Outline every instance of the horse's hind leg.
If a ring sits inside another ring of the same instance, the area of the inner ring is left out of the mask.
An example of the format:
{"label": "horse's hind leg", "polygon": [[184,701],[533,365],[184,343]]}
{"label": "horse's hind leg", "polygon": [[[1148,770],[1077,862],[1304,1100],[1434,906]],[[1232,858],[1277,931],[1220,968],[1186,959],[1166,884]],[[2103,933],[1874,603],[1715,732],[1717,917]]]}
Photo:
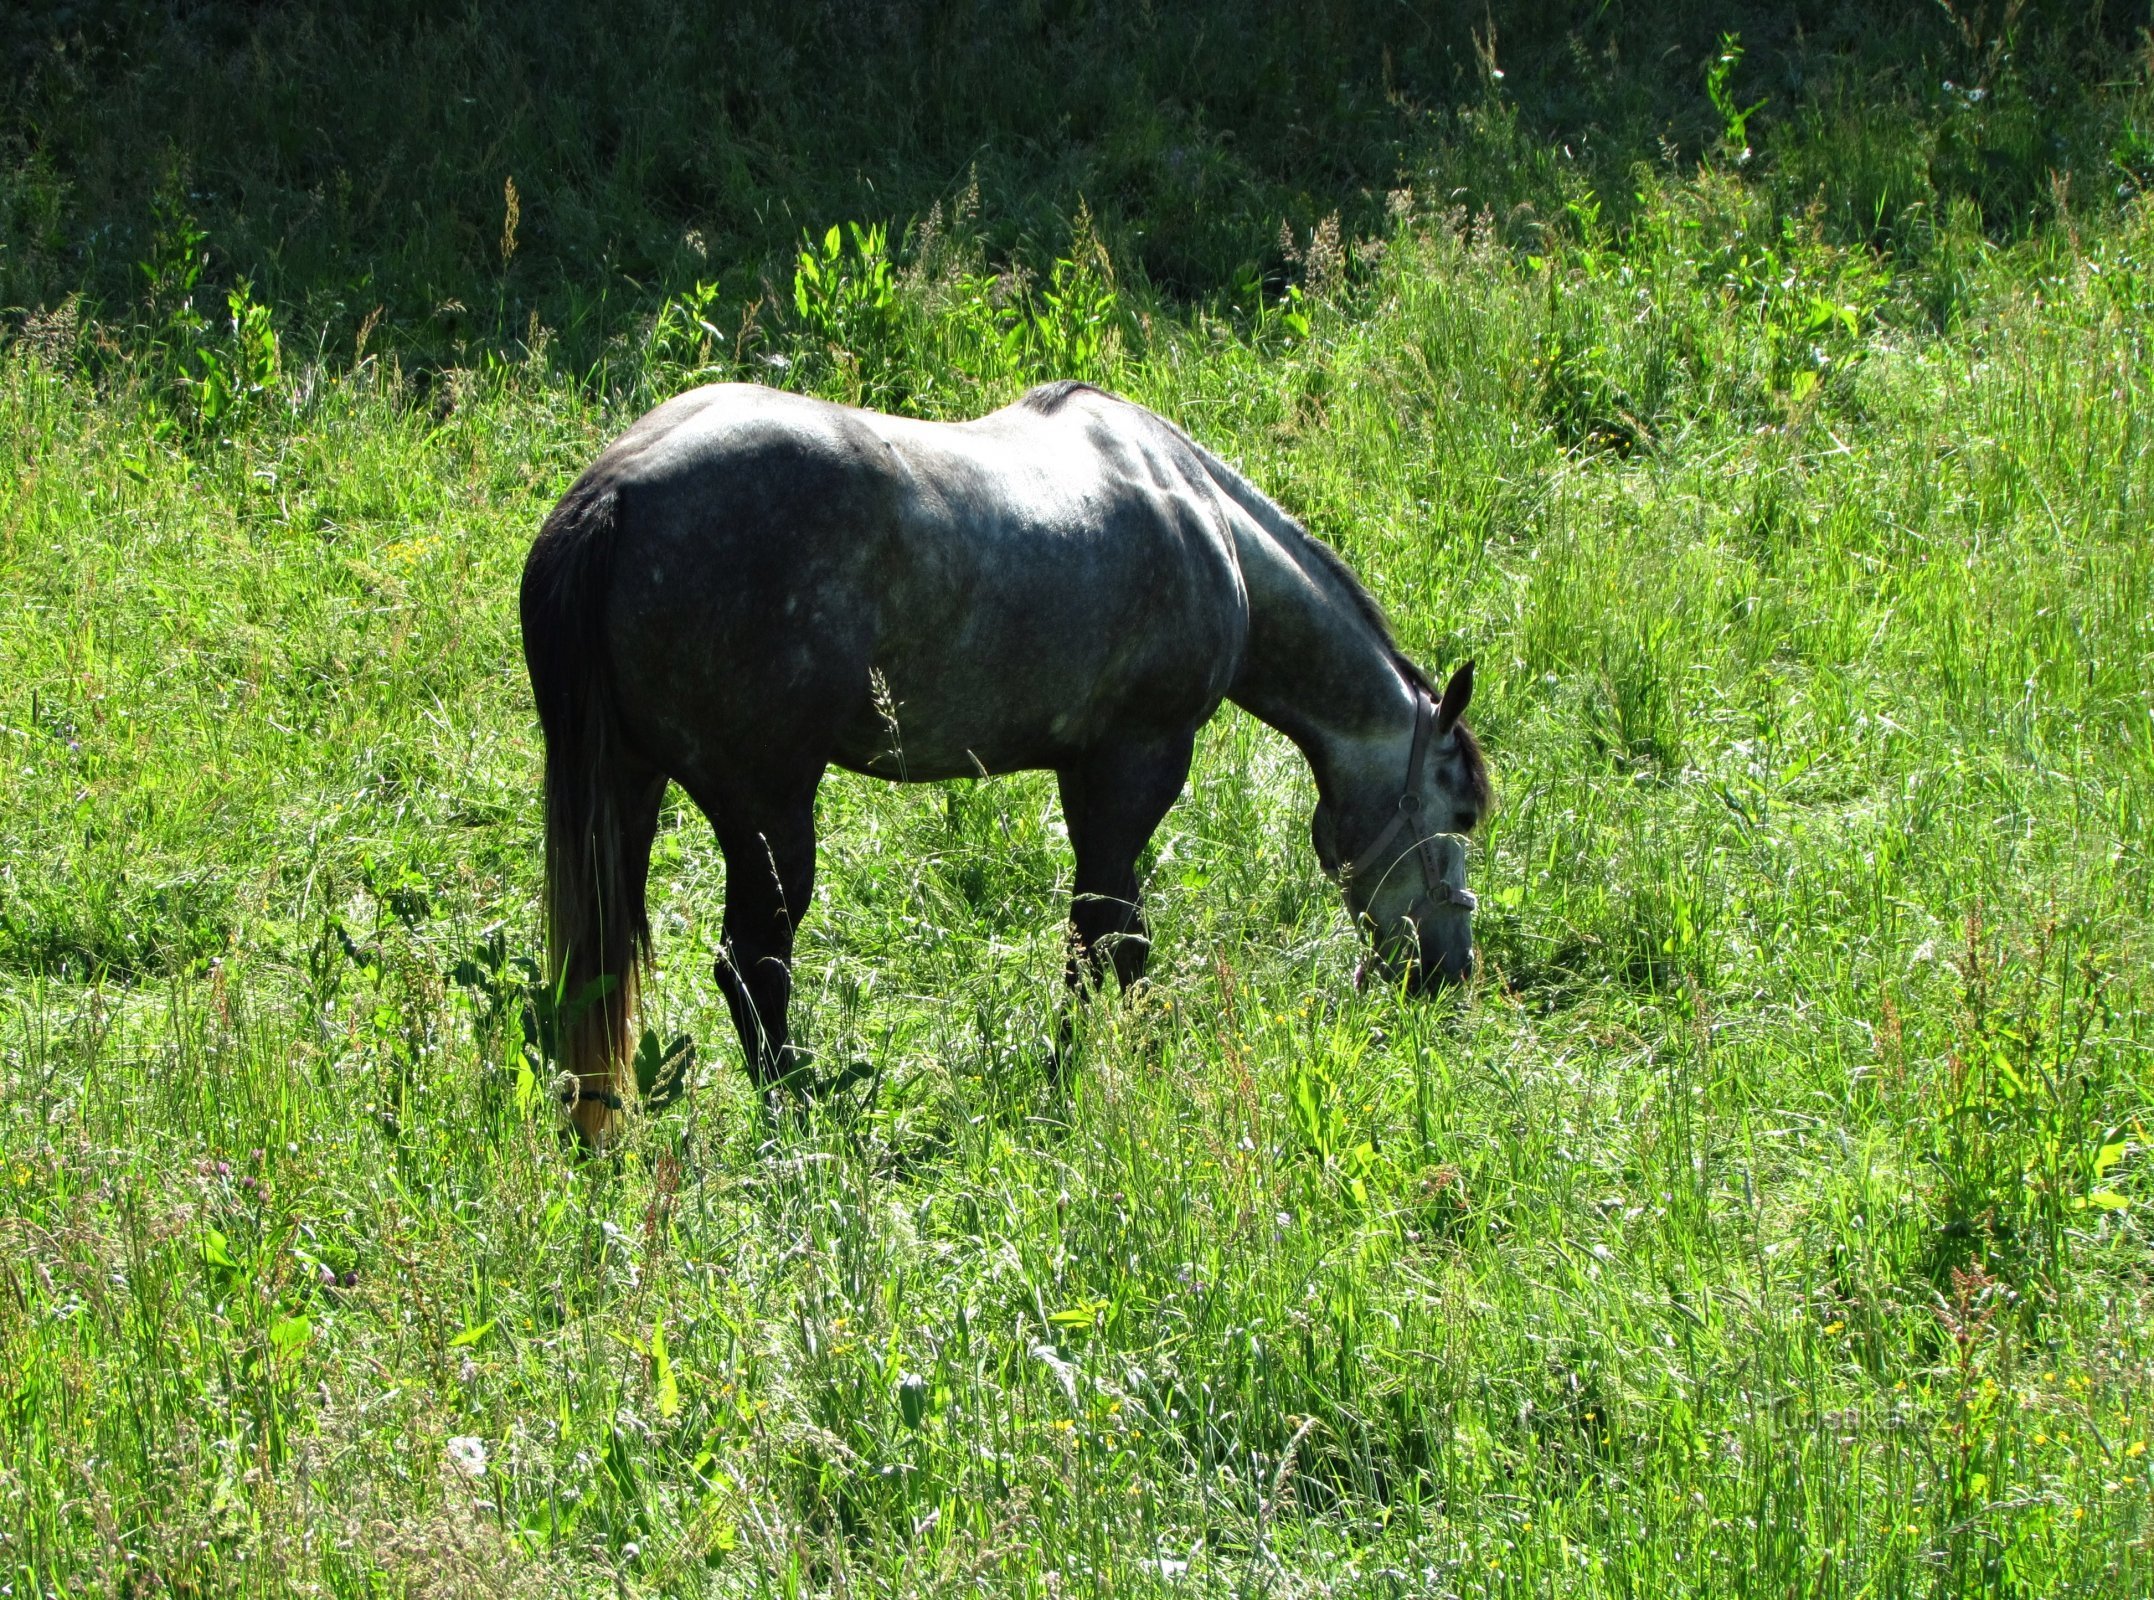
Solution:
{"label": "horse's hind leg", "polygon": [[1136,871],[1137,857],[1183,788],[1193,752],[1194,732],[1153,743],[1108,746],[1090,753],[1082,763],[1058,771],[1064,813],[1077,863],[1071,917],[1072,948],[1065,976],[1070,989],[1080,992],[1102,980],[1108,961],[1124,988],[1143,977],[1150,948]]}
{"label": "horse's hind leg", "polygon": [[808,909],[813,891],[815,843],[813,812],[814,783],[781,803],[735,803],[704,807],[715,827],[728,872],[724,947],[714,973],[724,993],[752,1076],[766,1091],[784,1082],[797,1064],[789,1038],[790,969],[796,927]]}

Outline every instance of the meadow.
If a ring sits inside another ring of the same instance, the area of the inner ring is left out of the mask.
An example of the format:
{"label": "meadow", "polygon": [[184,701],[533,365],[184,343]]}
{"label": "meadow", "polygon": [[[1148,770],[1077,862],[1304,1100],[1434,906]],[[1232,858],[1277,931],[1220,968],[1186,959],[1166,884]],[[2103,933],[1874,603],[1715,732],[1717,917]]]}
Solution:
{"label": "meadow", "polygon": [[[95,160],[95,85],[154,111],[161,67],[57,66],[11,103],[0,158],[0,1281],[0,1594],[2136,1596],[2154,1589],[2154,1138],[2154,557],[2154,137],[2146,52],[2086,65],[2097,45],[2010,6],[1934,24],[1892,60],[1709,29],[1661,91],[1633,64],[1588,91],[1575,32],[1519,64],[1461,23],[1445,109],[1410,104],[1417,55],[1315,62],[1341,89],[1276,149],[1223,135],[1232,107],[995,142],[1024,106],[945,110],[880,186],[815,166],[811,113],[744,145],[728,235],[673,200],[662,147],[556,205],[541,133],[466,155],[486,182],[402,236],[366,210],[202,177],[219,104],[186,102],[197,167]],[[794,1009],[831,1087],[775,1117],[750,1092],[713,977],[724,870],[700,816],[675,793],[656,850],[642,1104],[619,1151],[580,1156],[552,1106],[537,925],[539,755],[513,599],[529,537],[576,472],[641,409],[696,382],[748,379],[926,416],[971,416],[1066,375],[1103,383],[1175,418],[1344,553],[1432,672],[1471,656],[1499,802],[1473,855],[1480,975],[1432,1002],[1353,984],[1360,944],[1307,842],[1314,786],[1282,737],[1224,710],[1148,860],[1153,980],[1082,1013],[1075,1071],[1052,1083],[1070,861],[1047,776],[903,787],[833,773]],[[508,69],[448,23],[409,116],[446,116]],[[291,79],[343,36],[323,34],[233,50],[231,70]],[[627,196],[657,248],[587,271]],[[1340,132],[1332,191],[1281,188],[1325,129]],[[896,78],[832,100],[827,138],[881,114]]]}

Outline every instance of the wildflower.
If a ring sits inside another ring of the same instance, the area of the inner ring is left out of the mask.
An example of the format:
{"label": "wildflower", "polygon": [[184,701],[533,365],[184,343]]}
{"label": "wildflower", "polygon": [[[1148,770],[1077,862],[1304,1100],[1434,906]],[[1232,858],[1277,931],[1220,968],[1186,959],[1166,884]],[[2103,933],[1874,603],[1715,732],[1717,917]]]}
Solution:
{"label": "wildflower", "polygon": [[487,1467],[487,1453],[484,1441],[474,1436],[453,1436],[446,1443],[446,1458],[450,1466],[458,1473],[466,1478],[475,1479],[483,1475]]}
{"label": "wildflower", "polygon": [[2142,1455],[2146,1452],[2147,1446],[2144,1441],[2134,1441],[2126,1447],[2124,1454],[2129,1459],[2135,1459]]}

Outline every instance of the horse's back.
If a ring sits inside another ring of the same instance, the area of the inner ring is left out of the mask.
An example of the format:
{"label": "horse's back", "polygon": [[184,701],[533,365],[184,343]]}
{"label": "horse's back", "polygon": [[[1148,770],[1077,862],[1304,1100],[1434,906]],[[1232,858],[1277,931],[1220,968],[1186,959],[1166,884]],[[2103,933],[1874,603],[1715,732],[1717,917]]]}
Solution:
{"label": "horse's back", "polygon": [[1186,440],[1147,411],[1090,391],[1050,391],[968,424],[889,417],[750,386],[713,386],[673,399],[638,422],[596,462],[579,490],[613,493],[620,542],[607,610],[618,675],[642,686],[653,738],[722,744],[780,715],[796,726],[826,718],[837,730],[828,758],[877,772],[922,777],[1055,764],[1063,751],[1203,720],[1223,696],[1247,632],[1246,606],[1230,536]]}

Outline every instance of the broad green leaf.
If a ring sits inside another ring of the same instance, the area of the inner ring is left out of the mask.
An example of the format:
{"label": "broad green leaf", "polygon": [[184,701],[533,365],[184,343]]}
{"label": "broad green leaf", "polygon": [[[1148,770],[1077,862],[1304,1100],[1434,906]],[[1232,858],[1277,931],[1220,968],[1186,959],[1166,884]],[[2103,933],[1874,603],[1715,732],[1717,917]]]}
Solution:
{"label": "broad green leaf", "polygon": [[897,1384],[897,1394],[901,1416],[907,1428],[918,1429],[924,1424],[928,1407],[929,1387],[925,1378],[917,1373],[906,1373]]}

